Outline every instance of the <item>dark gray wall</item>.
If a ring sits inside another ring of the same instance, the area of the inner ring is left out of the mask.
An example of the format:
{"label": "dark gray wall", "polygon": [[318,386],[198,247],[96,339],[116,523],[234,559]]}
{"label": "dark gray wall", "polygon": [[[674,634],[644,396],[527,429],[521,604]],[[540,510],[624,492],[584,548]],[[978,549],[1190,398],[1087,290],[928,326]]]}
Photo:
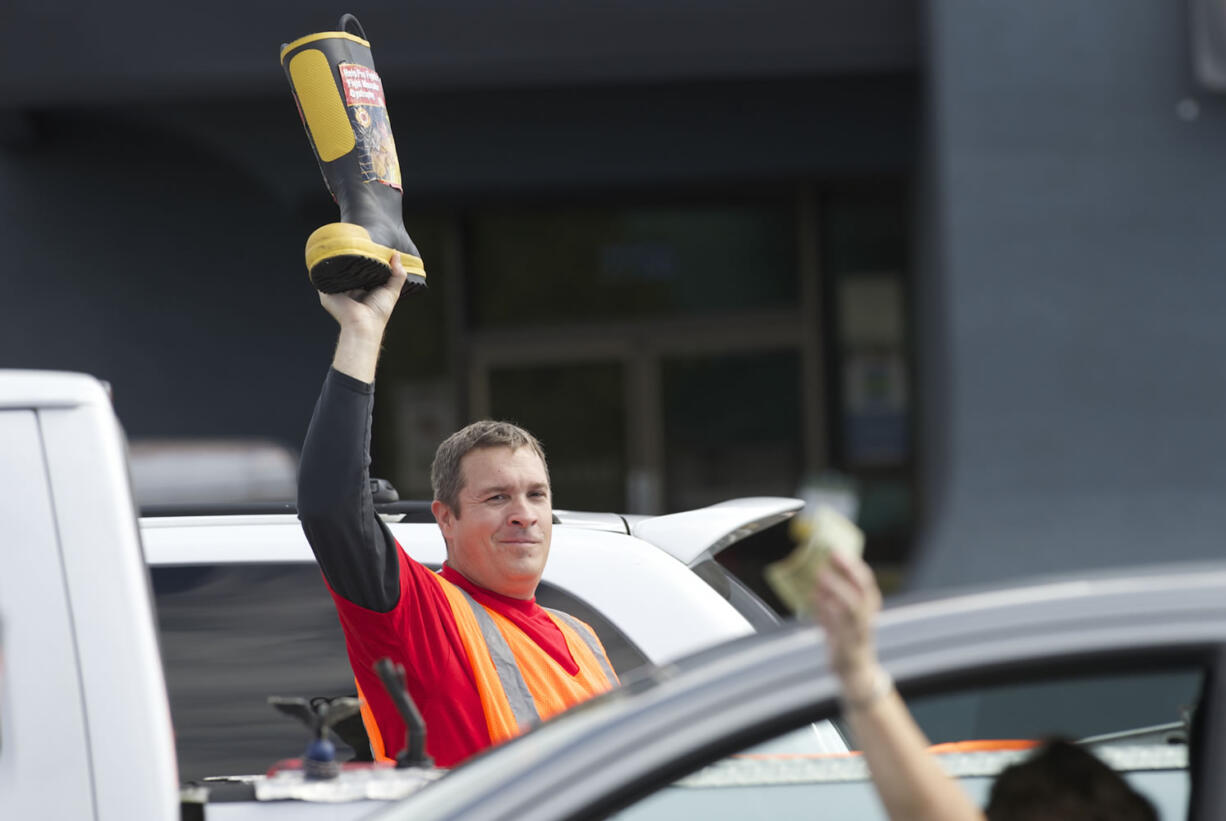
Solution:
{"label": "dark gray wall", "polygon": [[917,585],[931,586],[1072,567],[1222,553],[1226,537],[1226,377],[1226,330],[1221,319],[1226,293],[1226,99],[1202,91],[1192,79],[1185,4],[1147,0],[1043,0],[1021,4],[932,0],[929,34],[932,215],[935,231],[921,296],[923,433],[928,520]]}
{"label": "dark gray wall", "polygon": [[[0,209],[5,255],[0,268],[0,366],[86,370],[113,381],[120,415],[131,435],[257,435],[297,444],[331,346],[332,330],[305,278],[300,252],[308,231],[335,217],[303,135],[277,56],[284,41],[335,27],[341,8],[312,0],[296,3],[119,0],[102,4],[10,0],[0,23]],[[907,0],[771,0],[751,6],[726,0],[631,0],[616,4],[429,0],[411,5],[372,0],[359,9],[389,96],[411,209],[458,211],[490,197],[583,196],[622,189],[719,191],[724,186],[898,168],[909,163],[914,120],[915,6]]]}
{"label": "dark gray wall", "polygon": [[0,26],[0,106],[39,106],[93,103],[266,98],[280,91],[281,80],[275,68],[280,45],[304,35],[334,29],[345,9],[357,13],[377,54],[376,61],[386,85],[414,90],[671,82],[908,71],[915,67],[917,4],[911,0],[628,0],[613,3],[590,0],[419,0],[413,3],[373,0],[351,5],[317,0],[179,0],[173,3],[121,0],[104,3],[5,0]]}
{"label": "dark gray wall", "polygon": [[27,124],[33,131],[23,141],[0,148],[0,205],[5,253],[0,275],[6,297],[0,303],[0,367],[81,370],[111,381],[121,420],[132,435],[260,435],[292,442],[291,429],[304,430],[313,390],[327,353],[326,325],[316,313],[299,257],[303,234],[287,206],[228,157],[125,119],[96,114],[41,117]]}
{"label": "dark gray wall", "polygon": [[[279,83],[276,96],[263,99],[15,110],[0,113],[0,205],[6,254],[0,273],[7,297],[0,302],[0,366],[85,370],[111,381],[128,435],[267,436],[294,447],[300,442],[335,333],[307,281],[301,255],[307,233],[336,217],[274,57],[266,68]],[[389,98],[410,208],[453,214],[487,201],[642,190],[716,193],[741,186],[833,176],[902,173],[911,165],[916,119],[914,78],[907,74],[850,78],[792,78],[616,87],[432,92],[393,90]]]}

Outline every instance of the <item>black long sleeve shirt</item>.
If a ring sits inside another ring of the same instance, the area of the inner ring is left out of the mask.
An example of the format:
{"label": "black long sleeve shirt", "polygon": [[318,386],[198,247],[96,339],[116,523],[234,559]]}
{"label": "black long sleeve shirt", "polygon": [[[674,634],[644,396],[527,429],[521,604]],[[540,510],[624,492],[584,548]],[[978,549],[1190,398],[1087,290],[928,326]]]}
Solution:
{"label": "black long sleeve shirt", "polygon": [[391,611],[400,597],[397,545],[383,520],[375,513],[369,480],[371,428],[374,386],[329,368],[301,451],[298,488],[298,516],[327,582],[334,592],[362,607],[379,612]]}

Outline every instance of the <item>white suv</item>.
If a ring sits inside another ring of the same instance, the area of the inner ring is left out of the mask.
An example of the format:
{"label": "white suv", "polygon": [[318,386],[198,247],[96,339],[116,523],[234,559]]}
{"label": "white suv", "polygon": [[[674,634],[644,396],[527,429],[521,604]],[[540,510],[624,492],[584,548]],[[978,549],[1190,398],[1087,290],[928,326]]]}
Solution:
{"label": "white suv", "polygon": [[[151,572],[182,781],[226,773],[262,772],[275,760],[300,754],[306,732],[267,706],[267,696],[331,697],[355,692],[334,608],[296,517],[289,505],[267,505],[259,512],[219,515],[147,515],[140,520],[145,554]],[[640,517],[557,511],[551,553],[538,593],[540,603],[574,614],[597,630],[620,676],[645,664],[659,665],[722,641],[775,625],[779,620],[771,609],[713,559],[718,551],[751,534],[786,520],[802,507],[800,499],[751,497],[669,516]],[[377,506],[400,544],[414,559],[437,569],[445,558],[442,538],[424,503],[399,502]],[[843,751],[847,746],[832,726],[816,735],[822,751]]]}

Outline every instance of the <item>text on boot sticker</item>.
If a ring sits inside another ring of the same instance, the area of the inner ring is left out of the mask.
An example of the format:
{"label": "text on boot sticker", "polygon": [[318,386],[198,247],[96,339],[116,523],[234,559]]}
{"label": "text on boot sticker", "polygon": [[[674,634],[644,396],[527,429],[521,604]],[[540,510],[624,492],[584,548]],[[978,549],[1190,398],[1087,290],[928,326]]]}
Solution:
{"label": "text on boot sticker", "polygon": [[400,170],[381,80],[374,69],[359,64],[341,63],[338,68],[342,82],[346,103],[356,139],[360,171],[365,182],[382,182],[400,191],[401,187]]}

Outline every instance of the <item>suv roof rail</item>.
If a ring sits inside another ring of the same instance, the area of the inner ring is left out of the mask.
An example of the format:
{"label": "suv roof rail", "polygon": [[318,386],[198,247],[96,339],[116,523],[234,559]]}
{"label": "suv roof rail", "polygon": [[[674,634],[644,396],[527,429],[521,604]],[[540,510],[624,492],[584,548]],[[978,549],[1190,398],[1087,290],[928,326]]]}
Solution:
{"label": "suv roof rail", "polygon": [[[197,516],[297,514],[296,502],[262,502],[179,504],[170,503],[141,505],[140,512],[141,517],[176,517]],[[381,515],[400,516],[399,522],[419,522],[432,523],[436,520],[431,512],[431,502],[405,500],[390,502],[375,502],[375,511]]]}

